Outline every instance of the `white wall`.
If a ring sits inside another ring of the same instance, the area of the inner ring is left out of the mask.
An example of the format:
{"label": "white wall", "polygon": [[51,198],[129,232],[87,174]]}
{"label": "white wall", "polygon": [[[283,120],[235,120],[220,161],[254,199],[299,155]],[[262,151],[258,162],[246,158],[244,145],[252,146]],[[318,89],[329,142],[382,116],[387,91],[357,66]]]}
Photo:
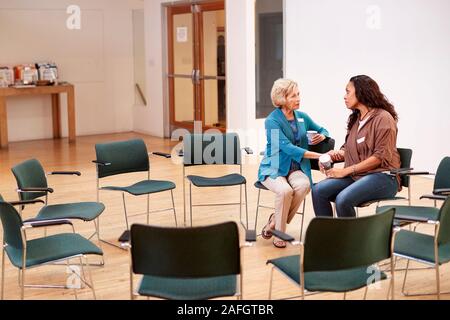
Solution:
{"label": "white wall", "polygon": [[[130,131],[133,129],[134,79],[133,72],[133,46],[132,9],[142,7],[142,2],[137,0],[43,0],[39,1],[25,0],[6,1],[0,0],[0,65],[10,65],[43,61],[55,61],[59,68],[61,80],[68,81],[75,85],[77,135]],[[50,138],[52,133],[50,98],[43,96],[8,99],[8,129],[10,141]],[[66,21],[69,16],[66,12],[68,5],[79,5],[81,9],[81,30],[69,30],[66,26]],[[66,105],[64,97],[62,102],[62,135],[67,137]]]}
{"label": "white wall", "polygon": [[[413,166],[417,169],[435,170],[442,157],[450,154],[450,144],[445,142],[450,114],[448,102],[448,92],[450,88],[450,2],[446,0],[392,0],[320,0],[316,1],[300,0],[286,0],[286,75],[299,81],[302,95],[302,108],[316,120],[327,127],[339,144],[343,143],[348,112],[343,102],[346,84],[351,76],[359,74],[367,74],[376,80],[384,93],[395,106],[400,118],[399,123],[398,146],[413,148]],[[367,22],[372,16],[366,11],[370,5],[376,5],[380,8],[381,29],[368,29]]]}
{"label": "white wall", "polygon": [[[441,158],[449,153],[449,147],[443,141],[447,136],[446,126],[450,116],[446,94],[450,86],[450,18],[450,2],[446,0],[340,0],[285,0],[286,76],[299,82],[302,96],[301,108],[308,113],[319,123],[327,127],[339,145],[343,143],[348,113],[343,102],[344,88],[350,77],[359,74],[368,74],[376,80],[385,94],[394,104],[400,116],[398,146],[414,149],[413,164],[414,168],[434,171]],[[239,131],[242,135],[242,143],[251,146],[258,151],[264,147],[265,140],[262,120],[255,120],[255,61],[254,0],[226,0],[227,49],[227,115],[229,131]],[[164,86],[166,70],[163,43],[163,24],[161,3],[171,1],[145,0],[147,32],[147,89],[151,107],[135,113],[135,129],[159,136],[164,136],[164,124],[168,124],[163,108],[166,97]],[[372,4],[380,8],[381,29],[369,29],[371,14],[367,10]]]}

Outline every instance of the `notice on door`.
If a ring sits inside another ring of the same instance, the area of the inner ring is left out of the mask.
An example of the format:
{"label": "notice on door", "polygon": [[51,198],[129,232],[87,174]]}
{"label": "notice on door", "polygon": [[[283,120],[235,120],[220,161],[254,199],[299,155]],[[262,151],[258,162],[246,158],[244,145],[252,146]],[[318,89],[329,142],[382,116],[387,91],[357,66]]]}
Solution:
{"label": "notice on door", "polygon": [[177,27],[177,33],[176,31],[177,37],[177,42],[187,42],[188,40],[188,28],[186,27]]}

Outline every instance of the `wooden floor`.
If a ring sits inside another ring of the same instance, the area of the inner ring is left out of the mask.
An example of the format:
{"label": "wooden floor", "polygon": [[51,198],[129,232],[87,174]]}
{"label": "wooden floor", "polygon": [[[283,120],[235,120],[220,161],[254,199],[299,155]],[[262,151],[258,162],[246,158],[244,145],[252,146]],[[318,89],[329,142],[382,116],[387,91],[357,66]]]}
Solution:
{"label": "wooden floor", "polygon": [[[58,140],[46,140],[11,143],[8,150],[0,150],[0,192],[6,200],[17,200],[16,183],[10,168],[20,162],[34,157],[41,161],[46,171],[59,170],[80,170],[83,176],[49,176],[49,184],[56,191],[49,196],[50,203],[57,203],[96,200],[95,166],[90,162],[95,158],[94,147],[95,143],[140,137],[144,139],[149,151],[157,151],[170,152],[175,143],[168,140],[132,133],[78,137],[76,144],[69,145],[66,139]],[[244,299],[268,299],[269,268],[265,263],[267,259],[297,253],[297,248],[275,249],[270,240],[258,239],[254,246],[244,249],[243,269],[244,273]],[[105,255],[105,266],[91,268],[98,299],[129,299],[129,262],[128,253],[107,245],[102,245]],[[116,193],[102,192],[101,200],[107,208],[101,217],[101,229],[103,238],[113,241],[121,234],[125,227],[121,197]],[[183,224],[182,167],[168,159],[151,156],[151,177],[155,179],[172,180],[177,186],[174,193],[179,225]],[[228,220],[239,221],[239,207],[224,206],[212,208],[195,208],[194,217],[194,225],[212,224]],[[47,266],[27,271],[27,280],[28,284],[47,283],[65,284],[68,276],[65,266]],[[239,187],[233,188],[218,188],[198,191],[194,189],[193,203],[230,202],[239,201]],[[249,219],[253,226],[256,209],[257,192],[253,185],[256,178],[259,159],[257,155],[246,155],[243,170],[248,181]],[[422,291],[431,292],[435,290],[435,274],[433,270],[409,272],[407,288],[411,291]],[[73,291],[56,289],[26,289],[25,293],[26,299],[74,299]],[[20,295],[17,271],[7,260],[5,274],[5,299],[18,299]],[[273,299],[280,299],[300,294],[298,288],[278,274],[275,273]],[[422,177],[412,177],[414,205],[432,205],[431,201],[417,200],[421,194],[430,192],[433,181]],[[129,214],[146,212],[146,197],[131,197],[127,197]],[[131,184],[139,178],[145,179],[145,172],[130,175],[107,178],[104,183],[122,185]],[[167,208],[171,205],[169,192],[151,196],[151,210]],[[174,226],[173,215],[169,212],[151,214],[151,224],[163,226]],[[216,176],[232,172],[229,168],[195,168],[188,171],[212,176]],[[383,282],[380,287],[369,290],[368,299],[385,299],[389,283]],[[441,269],[441,291],[448,291],[450,287],[449,265],[444,265]],[[76,230],[88,237],[94,230],[93,223],[74,222]],[[396,299],[405,299],[401,293],[401,284],[404,272],[396,272]],[[287,232],[299,237],[300,215],[288,227]],[[312,296],[306,299],[343,299],[343,295],[325,293]],[[311,197],[307,196],[305,229],[313,216]],[[262,209],[257,229],[259,233],[268,217],[270,210]],[[25,218],[34,216],[39,208],[36,204],[27,208],[24,212]],[[262,198],[266,205],[273,205],[273,195],[269,192],[262,192]],[[347,299],[363,299],[364,290],[360,290],[347,294]],[[80,299],[92,299],[91,291],[84,289],[79,292]],[[130,222],[146,223],[145,216],[130,217]],[[67,231],[67,227],[53,227],[48,233]],[[372,214],[374,207],[359,211],[361,215]],[[314,180],[318,181],[324,178],[320,173],[314,173]],[[420,296],[415,299],[434,299],[436,296]],[[43,230],[29,234],[33,236],[43,236]],[[423,232],[431,232],[431,228],[421,227]],[[442,299],[449,299],[450,295],[442,295]],[[243,240],[244,232],[240,232]]]}

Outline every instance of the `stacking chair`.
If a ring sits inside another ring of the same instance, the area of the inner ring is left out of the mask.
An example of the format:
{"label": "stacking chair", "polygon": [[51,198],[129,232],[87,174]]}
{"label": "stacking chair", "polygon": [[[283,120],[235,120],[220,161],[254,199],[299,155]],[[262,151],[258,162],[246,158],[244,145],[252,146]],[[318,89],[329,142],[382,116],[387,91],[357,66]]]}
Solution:
{"label": "stacking chair", "polygon": [[[16,179],[18,187],[17,191],[19,195],[20,200],[31,200],[45,197],[45,206],[42,207],[35,218],[26,221],[33,221],[67,219],[81,220],[89,222],[93,221],[97,230],[91,237],[97,234],[98,238],[98,227],[94,220],[104,211],[105,207],[101,202],[82,202],[58,204],[48,205],[48,194],[55,191],[48,187],[45,171],[39,161],[35,159],[30,159],[19,164],[13,167],[12,171]],[[77,171],[56,171],[48,173],[48,175],[76,175],[80,177],[81,173]],[[18,209],[21,212],[23,205]]]}
{"label": "stacking chair", "polygon": [[[237,296],[238,299],[242,299],[243,282],[241,264],[241,249],[239,243],[238,225],[234,222],[227,222],[222,224],[190,228],[166,228],[134,224],[131,228],[131,243],[130,254],[131,258],[130,273],[130,294],[132,300],[137,296],[156,297],[166,299],[196,300],[230,296]],[[134,274],[142,276],[136,292],[134,292]]]}
{"label": "stacking chair", "polygon": [[[439,216],[439,208],[436,209],[437,201],[444,201],[450,192],[450,157],[446,157],[441,160],[435,175],[434,185],[432,194],[420,196],[420,199],[429,199],[434,200],[434,207],[422,206],[414,206],[390,205],[377,207],[377,213],[390,208],[395,208],[396,212],[395,219],[403,225],[407,224],[409,222],[417,222],[416,219],[429,221],[427,220],[437,221]],[[406,175],[426,175],[431,173],[425,172],[413,172],[405,172]]]}
{"label": "stacking chair", "polygon": [[[369,284],[384,279],[388,276],[375,265],[383,260],[390,259],[391,265],[391,276],[388,296],[390,291],[394,300],[393,246],[396,231],[392,233],[394,209],[392,209],[380,214],[359,218],[348,218],[334,219],[330,217],[324,217],[314,218],[310,223],[306,233],[304,244],[300,242],[300,254],[283,257],[266,261],[272,265],[270,280],[269,299],[271,298],[274,268],[278,270],[285,276],[301,287],[301,298],[305,298],[305,290],[312,292],[343,292],[346,299],[346,292],[355,290],[365,287],[364,299],[366,298]],[[278,231],[273,231],[274,235],[286,241],[293,241],[294,239]]]}
{"label": "stacking chair", "polygon": [[400,175],[402,187],[407,188],[408,194],[406,198],[401,196],[396,196],[389,198],[385,198],[375,199],[359,204],[355,207],[356,211],[356,215],[358,218],[359,214],[358,208],[362,208],[367,207],[375,203],[377,204],[378,209],[380,202],[387,201],[404,200],[408,201],[409,206],[411,203],[411,194],[410,179],[410,175],[417,174],[424,174],[424,172],[411,173],[412,168],[410,168],[412,155],[412,150],[403,148],[396,148],[400,156],[400,169],[393,170],[389,172],[389,174],[396,175]]}
{"label": "stacking chair", "polygon": [[407,230],[401,230],[398,234],[395,243],[394,253],[395,257],[404,258],[408,260],[404,277],[402,289],[403,294],[408,296],[427,295],[431,293],[418,293],[412,294],[405,292],[405,288],[409,267],[410,261],[418,262],[434,268],[436,276],[436,292],[430,295],[436,295],[439,300],[442,293],[440,289],[440,265],[450,261],[450,197],[447,197],[440,209],[436,220],[429,220],[419,217],[411,217],[411,221],[426,223],[430,225],[434,226],[434,234],[430,235]]}
{"label": "stacking chair", "polygon": [[[335,140],[331,138],[327,138],[319,144],[310,146],[310,151],[317,152],[322,154],[334,149],[335,144]],[[260,198],[261,190],[268,190],[259,180],[253,184],[258,190],[258,194],[256,210],[255,223],[255,230],[259,230],[257,226],[259,208],[264,208],[274,210],[274,207],[266,206],[260,204]],[[300,237],[299,239],[302,239],[304,218],[306,202],[306,198],[303,202],[301,211],[296,213],[302,216],[301,220]],[[320,170],[318,160],[312,159],[310,161],[312,170]],[[263,151],[260,155],[264,155]]]}
{"label": "stacking chair", "polygon": [[444,157],[441,161],[436,172],[432,194],[429,194],[421,196],[420,199],[429,199],[434,200],[434,205],[436,208],[438,200],[443,201],[447,198],[446,193],[450,192],[450,157]]}
{"label": "stacking chair", "polygon": [[[5,202],[0,195],[0,216],[3,228],[2,267],[1,299],[4,295],[5,256],[7,255],[13,266],[19,269],[19,284],[21,288],[21,299],[24,299],[24,293],[25,287],[40,288],[68,288],[67,286],[31,285],[25,284],[27,270],[36,267],[66,260],[69,267],[69,261],[75,259],[79,259],[82,272],[80,274],[74,273],[79,279],[91,289],[95,299],[95,292],[89,268],[89,282],[85,277],[83,258],[88,265],[87,255],[103,255],[102,250],[86,239],[74,232],[73,226],[70,220],[65,219],[53,220],[41,220],[29,222],[24,222],[18,212],[10,203]],[[59,226],[65,224],[72,225],[73,233],[65,233],[28,240],[26,234],[26,230],[42,227]],[[26,204],[27,201],[19,201],[14,204],[21,205]],[[76,288],[74,288],[75,297],[77,298]]]}
{"label": "stacking chair", "polygon": [[[184,221],[186,226],[186,208],[185,185],[185,179],[189,180],[189,200],[190,226],[192,226],[192,215],[193,207],[239,205],[240,221],[243,226],[248,230],[248,209],[246,179],[242,174],[241,151],[239,138],[237,134],[233,133],[225,134],[188,134],[183,137],[183,148],[184,152],[183,161],[183,188],[184,210]],[[224,187],[240,186],[240,203],[234,203],[193,204],[192,189],[192,185],[198,188]],[[239,166],[240,169],[239,174],[235,173],[217,177],[207,177],[196,175],[190,175],[186,176],[186,168],[201,165],[230,165]],[[244,186],[245,194],[246,224],[244,225],[242,221],[242,186]]]}
{"label": "stacking chair", "polygon": [[[172,210],[176,226],[177,224],[176,213],[173,195],[173,190],[176,186],[173,182],[169,181],[153,180],[150,179],[150,170],[149,155],[145,143],[142,139],[131,139],[133,140],[95,144],[96,156],[96,160],[92,161],[96,164],[97,170],[97,201],[99,201],[100,195],[100,191],[109,191],[120,192],[122,196],[126,226],[126,230],[119,239],[119,241],[126,241],[129,237],[129,225],[125,197],[125,193],[135,196],[147,195],[147,225],[149,222],[150,213],[162,212]],[[100,186],[100,179],[121,174],[131,173],[133,172],[147,172],[148,176],[146,180],[140,181],[129,186]],[[170,191],[172,204],[172,208],[150,211],[150,195],[166,191]],[[122,247],[102,239],[100,240],[115,247],[122,248]]]}

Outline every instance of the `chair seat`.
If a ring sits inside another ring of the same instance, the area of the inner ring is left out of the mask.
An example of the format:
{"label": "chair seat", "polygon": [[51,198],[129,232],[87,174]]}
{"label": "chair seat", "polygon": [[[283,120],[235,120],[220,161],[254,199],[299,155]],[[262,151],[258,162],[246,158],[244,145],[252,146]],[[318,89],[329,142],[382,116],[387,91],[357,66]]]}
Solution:
{"label": "chair seat", "polygon": [[420,206],[402,206],[390,205],[388,206],[381,206],[376,209],[376,213],[380,213],[393,208],[395,209],[395,214],[394,218],[398,220],[397,216],[408,216],[420,218],[425,218],[428,220],[438,221],[439,217],[439,208]]}
{"label": "chair seat", "polygon": [[148,180],[144,180],[130,186],[125,187],[111,186],[102,187],[101,190],[106,190],[121,191],[129,193],[136,196],[147,194],[156,193],[170,190],[175,189],[176,185],[170,181]]}
{"label": "chair seat", "polygon": [[191,183],[197,187],[221,187],[230,186],[241,185],[246,183],[246,178],[239,174],[231,174],[229,175],[214,178],[192,175],[187,176],[187,178]]}
{"label": "chair seat", "polygon": [[260,181],[258,181],[254,183],[254,186],[259,189],[266,190],[268,190],[268,188],[263,185]]}
{"label": "chair seat", "polygon": [[384,201],[390,201],[403,200],[407,200],[407,198],[398,196],[394,196],[396,197],[386,198],[376,199],[365,202],[357,205],[357,207],[365,207],[369,206],[374,203],[376,203]]}
{"label": "chair seat", "polygon": [[150,276],[146,275],[142,279],[141,283],[138,289],[140,295],[157,297],[166,299],[181,300],[198,300],[229,296],[234,296],[236,293],[236,287],[237,279],[235,275],[198,279],[167,278]]}
{"label": "chair seat", "polygon": [[[103,255],[102,250],[85,238],[78,234],[72,233],[64,233],[27,241],[26,264],[26,268],[41,264],[59,260],[69,257],[84,254]],[[7,245],[6,250],[13,265],[19,268],[22,268],[22,249],[19,249],[8,246]]]}
{"label": "chair seat", "polygon": [[[394,253],[400,255],[417,259],[431,263],[435,264],[434,247],[434,237],[430,235],[410,231],[406,230],[401,230],[396,234]],[[450,242],[449,244],[441,245],[439,247],[439,263],[442,264],[450,261]]]}
{"label": "chair seat", "polygon": [[80,202],[78,203],[72,203],[51,205],[45,206],[41,209],[36,217],[25,222],[45,220],[60,219],[78,219],[86,221],[91,221],[98,217],[105,209],[104,203],[92,202]]}
{"label": "chair seat", "polygon": [[[334,271],[305,272],[305,289],[309,291],[345,292],[355,290],[366,286],[369,278],[374,276],[375,269],[367,269],[372,266],[365,266],[356,268]],[[299,270],[300,270],[299,262],[300,255],[294,255],[271,260],[267,262],[272,264],[283,273],[298,284],[300,284]],[[383,280],[387,278],[386,274],[380,271],[380,280]]]}

